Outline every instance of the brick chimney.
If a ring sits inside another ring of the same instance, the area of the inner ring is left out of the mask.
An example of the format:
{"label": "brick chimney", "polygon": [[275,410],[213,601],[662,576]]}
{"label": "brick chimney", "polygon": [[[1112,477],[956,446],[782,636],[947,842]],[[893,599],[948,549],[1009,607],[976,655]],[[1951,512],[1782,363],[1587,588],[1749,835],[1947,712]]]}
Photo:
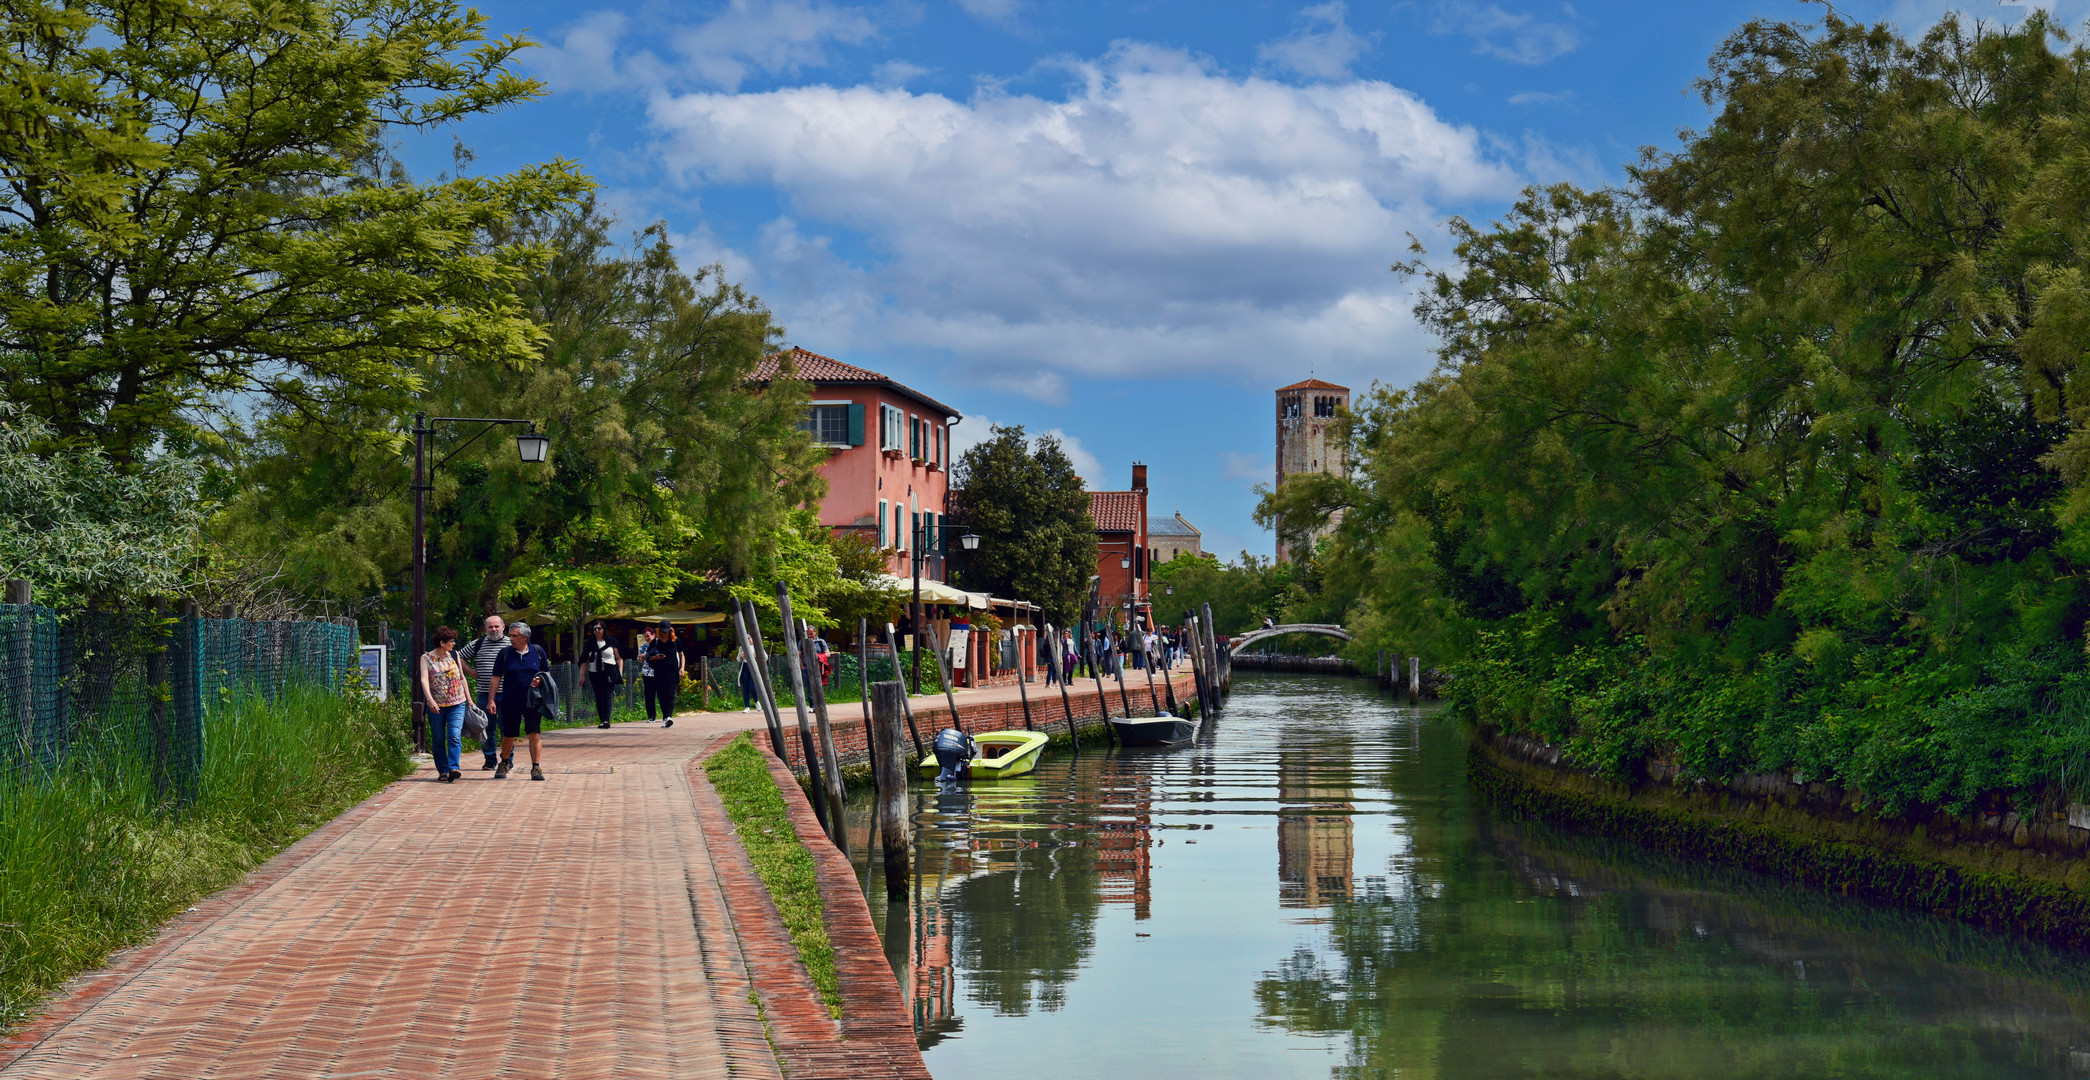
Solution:
{"label": "brick chimney", "polygon": [[1147,468],[1144,464],[1135,462],[1132,466],[1132,473],[1131,490],[1143,492],[1147,490]]}

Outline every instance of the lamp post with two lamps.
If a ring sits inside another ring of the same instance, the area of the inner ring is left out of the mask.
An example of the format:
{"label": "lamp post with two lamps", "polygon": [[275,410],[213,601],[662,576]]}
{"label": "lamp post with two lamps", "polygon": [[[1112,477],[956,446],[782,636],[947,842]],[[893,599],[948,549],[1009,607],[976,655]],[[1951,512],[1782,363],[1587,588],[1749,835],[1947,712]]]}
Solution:
{"label": "lamp post with two lamps", "polygon": [[[434,466],[438,468],[497,425],[524,425],[524,431],[515,436],[519,458],[525,464],[546,462],[551,438],[538,432],[533,421],[507,418],[428,417],[425,413],[416,413],[413,430],[415,451],[413,484],[414,512],[412,579],[412,622],[407,669],[411,672],[421,650],[426,649],[426,496],[432,488],[426,457],[428,437],[434,434],[434,423],[474,423],[486,425]],[[426,704],[418,690],[420,679],[415,675],[408,680],[412,689],[412,724],[416,752],[428,751]]]}
{"label": "lamp post with two lamps", "polygon": [[[911,623],[916,640],[912,660],[912,686],[920,688],[920,655],[922,643],[926,640],[922,618],[921,581],[923,563],[926,556],[923,540],[925,532],[921,515],[916,514],[912,526],[911,566],[913,591],[910,615]],[[982,537],[969,531],[959,537],[962,550],[971,551],[977,550]],[[936,523],[940,541],[942,534],[952,526],[967,527],[963,522],[953,523],[943,518]]]}

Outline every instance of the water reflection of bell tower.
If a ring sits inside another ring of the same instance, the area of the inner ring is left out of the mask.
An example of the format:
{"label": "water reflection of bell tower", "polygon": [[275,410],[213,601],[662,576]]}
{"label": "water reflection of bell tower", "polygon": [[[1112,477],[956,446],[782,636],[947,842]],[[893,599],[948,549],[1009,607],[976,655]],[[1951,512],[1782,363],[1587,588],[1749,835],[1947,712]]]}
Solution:
{"label": "water reflection of bell tower", "polygon": [[1318,907],[1353,896],[1354,828],[1351,815],[1352,790],[1347,772],[1335,773],[1337,766],[1304,754],[1281,753],[1278,771],[1280,810],[1278,825],[1280,907]]}

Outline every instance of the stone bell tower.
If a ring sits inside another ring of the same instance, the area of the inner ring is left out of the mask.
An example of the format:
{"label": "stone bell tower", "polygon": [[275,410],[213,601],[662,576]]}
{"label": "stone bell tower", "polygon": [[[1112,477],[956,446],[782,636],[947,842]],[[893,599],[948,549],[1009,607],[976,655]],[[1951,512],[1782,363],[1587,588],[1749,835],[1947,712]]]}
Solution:
{"label": "stone bell tower", "polygon": [[[1276,390],[1276,485],[1281,488],[1288,477],[1312,473],[1346,476],[1348,467],[1344,445],[1333,437],[1332,426],[1339,414],[1348,412],[1350,388],[1311,378]],[[1295,553],[1290,549],[1296,544],[1310,550],[1314,542],[1331,532],[1341,517],[1339,512],[1322,527],[1305,536],[1288,538],[1282,521],[1277,525],[1276,561],[1289,562]]]}

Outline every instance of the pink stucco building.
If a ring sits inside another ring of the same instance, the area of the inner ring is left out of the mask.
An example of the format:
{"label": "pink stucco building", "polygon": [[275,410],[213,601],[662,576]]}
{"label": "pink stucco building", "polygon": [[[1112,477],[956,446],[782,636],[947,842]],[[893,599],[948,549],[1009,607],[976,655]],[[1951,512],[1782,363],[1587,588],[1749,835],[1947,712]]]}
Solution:
{"label": "pink stucco building", "polygon": [[751,377],[762,384],[778,377],[788,356],[797,378],[811,384],[809,414],[803,426],[830,455],[821,470],[829,489],[820,507],[820,522],[838,530],[853,530],[872,539],[887,552],[889,573],[907,576],[918,524],[925,548],[933,555],[923,563],[924,578],[941,581],[944,575],[938,539],[946,508],[951,431],[963,418],[957,411],[880,373],[796,348],[766,358]]}

